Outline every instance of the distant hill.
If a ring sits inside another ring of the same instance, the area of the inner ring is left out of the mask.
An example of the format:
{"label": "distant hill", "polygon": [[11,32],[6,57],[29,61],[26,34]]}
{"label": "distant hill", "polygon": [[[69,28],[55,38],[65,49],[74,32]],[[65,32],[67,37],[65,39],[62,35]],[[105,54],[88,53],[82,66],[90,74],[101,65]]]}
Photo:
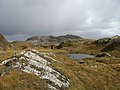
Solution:
{"label": "distant hill", "polygon": [[77,39],[81,38],[81,37],[74,35],[70,35],[68,34],[64,36],[34,36],[27,39],[26,41],[28,41],[32,42],[37,45],[37,44],[40,45],[49,45],[53,44],[55,44],[53,45],[58,44],[62,42],[70,40]]}
{"label": "distant hill", "polygon": [[1,33],[0,36],[0,50],[6,50],[9,45],[9,43],[4,37]]}
{"label": "distant hill", "polygon": [[93,43],[97,45],[101,45],[106,46],[109,42],[110,44],[111,38],[100,38],[102,39],[95,40]]}
{"label": "distant hill", "polygon": [[120,50],[120,36],[116,35],[117,36],[114,36],[110,38],[104,38],[94,41],[94,44],[99,45],[103,45],[105,47],[101,50],[104,51],[109,51],[116,50]]}
{"label": "distant hill", "polygon": [[110,41],[105,48],[104,47],[102,51],[109,51],[116,50],[120,50],[120,36],[115,36],[113,37],[112,37]]}

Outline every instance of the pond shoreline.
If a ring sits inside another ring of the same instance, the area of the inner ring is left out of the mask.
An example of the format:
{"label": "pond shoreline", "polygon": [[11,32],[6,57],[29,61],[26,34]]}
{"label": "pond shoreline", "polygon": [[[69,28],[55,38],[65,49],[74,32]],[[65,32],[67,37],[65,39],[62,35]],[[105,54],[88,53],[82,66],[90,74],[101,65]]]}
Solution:
{"label": "pond shoreline", "polygon": [[88,58],[95,58],[95,56],[88,54],[67,54],[70,58],[76,60],[80,60]]}

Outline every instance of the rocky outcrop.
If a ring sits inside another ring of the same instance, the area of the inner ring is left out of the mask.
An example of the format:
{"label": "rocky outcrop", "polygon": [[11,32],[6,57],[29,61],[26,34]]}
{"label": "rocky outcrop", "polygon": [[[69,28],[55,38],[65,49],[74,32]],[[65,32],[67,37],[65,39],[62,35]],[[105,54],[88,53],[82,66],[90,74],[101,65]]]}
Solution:
{"label": "rocky outcrop", "polygon": [[105,52],[108,51],[116,50],[120,50],[120,36],[116,35],[117,36],[114,36],[110,38],[105,38],[99,39],[93,42],[94,44],[104,46],[104,47],[101,51]]}
{"label": "rocky outcrop", "polygon": [[112,38],[105,48],[102,49],[102,51],[109,51],[116,50],[120,50],[120,36],[116,36],[112,37]]}
{"label": "rocky outcrop", "polygon": [[99,39],[93,42],[94,44],[99,45],[107,45],[109,42],[110,44],[111,38],[101,38],[103,39]]}
{"label": "rocky outcrop", "polygon": [[112,43],[109,43],[106,47],[101,50],[103,51],[109,51],[116,50],[120,50],[120,39],[115,39],[110,42]]}
{"label": "rocky outcrop", "polygon": [[95,56],[97,57],[111,57],[111,55],[109,53],[105,52],[101,53],[100,53]]}
{"label": "rocky outcrop", "polygon": [[65,42],[62,42],[58,45],[54,48],[60,49],[64,47],[70,47],[71,46],[71,42],[73,42],[69,40]]}
{"label": "rocky outcrop", "polygon": [[42,52],[41,53],[35,50],[27,50],[29,51],[25,51],[18,54],[16,54],[12,57],[9,59],[5,60],[1,63],[0,64],[1,65],[7,66],[6,67],[7,71],[2,73],[4,74],[8,72],[8,67],[10,72],[10,70],[16,68],[20,68],[23,71],[28,73],[32,73],[36,75],[46,81],[50,90],[59,90],[61,88],[65,88],[69,87],[70,83],[69,79],[63,75],[59,72],[54,69],[53,68],[51,64],[53,60],[55,62],[57,61],[53,58],[49,56],[56,56],[52,53],[48,53]]}

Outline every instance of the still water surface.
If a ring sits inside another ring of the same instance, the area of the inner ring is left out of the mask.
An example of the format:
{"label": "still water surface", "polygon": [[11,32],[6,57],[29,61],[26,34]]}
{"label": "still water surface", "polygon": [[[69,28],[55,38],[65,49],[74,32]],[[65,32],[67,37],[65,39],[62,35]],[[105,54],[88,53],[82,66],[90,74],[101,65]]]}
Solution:
{"label": "still water surface", "polygon": [[79,60],[87,58],[94,58],[94,56],[93,55],[85,54],[68,54],[69,57],[75,60]]}

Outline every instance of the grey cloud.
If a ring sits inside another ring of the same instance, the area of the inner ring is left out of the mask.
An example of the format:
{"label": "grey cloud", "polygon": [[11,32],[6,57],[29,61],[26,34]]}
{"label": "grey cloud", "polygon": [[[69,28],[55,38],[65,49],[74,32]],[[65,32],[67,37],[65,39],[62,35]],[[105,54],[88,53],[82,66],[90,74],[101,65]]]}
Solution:
{"label": "grey cloud", "polygon": [[[18,35],[22,37],[22,33],[24,35],[50,35],[50,34],[54,35],[67,34],[67,33],[81,35],[84,37],[97,38],[99,38],[105,36],[109,36],[113,35],[118,34],[120,33],[119,28],[120,30],[120,9],[119,11],[120,5],[120,0],[0,0],[0,32],[4,34],[10,38],[10,35],[13,39],[12,35]],[[108,32],[110,33],[105,33]],[[18,39],[20,38],[19,36]]]}

